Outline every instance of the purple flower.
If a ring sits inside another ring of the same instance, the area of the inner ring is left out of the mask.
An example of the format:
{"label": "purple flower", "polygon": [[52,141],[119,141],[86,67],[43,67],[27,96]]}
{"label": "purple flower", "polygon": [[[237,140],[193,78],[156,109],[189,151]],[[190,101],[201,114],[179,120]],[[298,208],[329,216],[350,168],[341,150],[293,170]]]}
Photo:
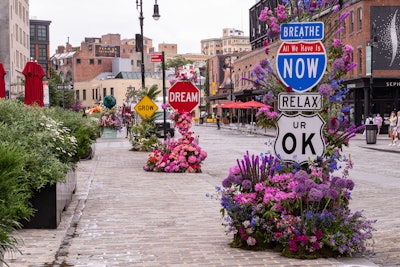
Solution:
{"label": "purple flower", "polygon": [[334,70],[337,71],[344,70],[345,64],[343,59],[342,58],[338,58],[334,60],[333,65]]}
{"label": "purple flower", "polygon": [[297,197],[301,198],[302,197],[306,195],[307,191],[305,186],[303,185],[305,184],[299,184],[295,186],[294,191]]}
{"label": "purple flower", "polygon": [[273,100],[273,93],[266,93],[268,94],[264,94],[263,99],[263,103],[266,105],[271,105],[271,104]]}
{"label": "purple flower", "polygon": [[331,95],[333,91],[333,87],[329,84],[324,83],[319,86],[318,91],[319,92],[321,96],[326,97],[332,96]]}
{"label": "purple flower", "polygon": [[319,202],[323,197],[323,193],[318,189],[317,188],[314,188],[310,189],[308,196],[308,200],[311,201]]}
{"label": "purple flower", "polygon": [[341,46],[341,40],[339,39],[335,39],[334,38],[333,43],[334,48],[336,48],[340,46]]}
{"label": "purple flower", "polygon": [[333,200],[336,200],[338,198],[338,194],[337,190],[333,189],[329,189],[326,194],[327,198],[329,198]]}
{"label": "purple flower", "polygon": [[308,178],[308,174],[307,172],[303,170],[300,170],[296,172],[294,176],[294,179],[301,183],[304,183],[309,177]]}
{"label": "purple flower", "polygon": [[230,179],[229,178],[229,177],[225,179],[222,181],[222,186],[225,188],[230,188],[232,185],[232,183]]}
{"label": "purple flower", "polygon": [[346,186],[345,187],[349,190],[353,190],[353,189],[355,185],[353,181],[349,179],[347,179],[346,182]]}
{"label": "purple flower", "polygon": [[242,183],[242,185],[243,189],[248,190],[250,190],[252,187],[252,183],[251,181],[246,179],[247,180],[243,180]]}

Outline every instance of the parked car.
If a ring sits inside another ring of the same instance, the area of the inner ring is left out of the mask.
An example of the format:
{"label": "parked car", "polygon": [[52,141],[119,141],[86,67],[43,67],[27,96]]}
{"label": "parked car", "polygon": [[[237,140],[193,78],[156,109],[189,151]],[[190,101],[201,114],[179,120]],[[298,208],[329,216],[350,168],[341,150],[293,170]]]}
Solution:
{"label": "parked car", "polygon": [[[164,137],[164,110],[161,109],[156,111],[154,116],[156,116],[155,122],[156,126],[156,135],[159,137]],[[175,130],[173,121],[169,119],[169,115],[170,113],[167,109],[166,114],[166,121],[165,119],[166,125],[166,133],[170,135],[172,137],[174,137],[175,133]]]}

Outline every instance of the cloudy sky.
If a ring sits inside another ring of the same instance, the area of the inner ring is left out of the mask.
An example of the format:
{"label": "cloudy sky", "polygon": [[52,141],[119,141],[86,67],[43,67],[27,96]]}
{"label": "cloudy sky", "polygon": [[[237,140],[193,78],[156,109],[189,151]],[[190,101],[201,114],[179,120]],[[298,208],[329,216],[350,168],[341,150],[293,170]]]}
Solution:
{"label": "cloudy sky", "polygon": [[[197,1],[189,0],[158,0],[161,18],[157,21],[152,19],[154,0],[143,0],[144,36],[153,39],[153,43],[156,48],[159,43],[178,43],[178,53],[182,54],[189,53],[200,53],[200,40],[204,39],[222,37],[222,28],[232,28],[243,30],[247,37],[249,33],[249,18],[248,9],[255,4],[256,0],[201,0]],[[50,25],[50,35],[51,55],[55,52],[57,45],[66,45],[67,39],[74,46],[79,46],[85,37],[97,37],[109,33],[120,33],[122,38],[134,38],[136,33],[140,33],[139,14],[135,0],[114,0],[110,1],[88,0],[71,0],[67,1],[47,0],[30,0],[30,18],[35,19],[52,21]]]}

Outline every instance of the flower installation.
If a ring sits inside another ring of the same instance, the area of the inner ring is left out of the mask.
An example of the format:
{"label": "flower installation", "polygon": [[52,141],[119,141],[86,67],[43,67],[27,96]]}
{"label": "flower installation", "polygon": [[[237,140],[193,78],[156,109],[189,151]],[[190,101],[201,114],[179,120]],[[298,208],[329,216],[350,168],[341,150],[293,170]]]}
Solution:
{"label": "flower installation", "polygon": [[[346,117],[351,107],[343,105],[348,90],[342,85],[342,77],[356,65],[352,60],[352,47],[344,44],[334,36],[342,29],[341,25],[349,12],[343,12],[337,0],[324,0],[320,1],[310,0],[283,0],[274,11],[266,7],[262,10],[259,19],[267,24],[267,35],[272,39],[279,36],[281,23],[310,21],[321,18],[326,22],[337,20],[336,27],[333,31],[325,34],[324,45],[329,48],[327,54],[328,62],[324,77],[311,91],[319,93],[323,99],[321,115],[326,123],[322,130],[325,146],[324,154],[301,164],[293,161],[285,161],[279,155],[267,154],[253,155],[245,154],[243,159],[238,159],[236,165],[230,168],[227,176],[217,188],[217,194],[209,196],[218,200],[222,206],[221,213],[226,231],[233,236],[231,247],[256,250],[263,249],[273,249],[280,252],[283,256],[297,258],[309,258],[347,256],[362,256],[371,252],[373,227],[376,221],[365,218],[360,211],[351,212],[349,205],[355,184],[349,177],[349,173],[353,166],[352,157],[343,155],[343,146],[349,146],[349,140],[362,130],[363,126],[350,125]],[[252,69],[251,78],[242,78],[253,83],[255,87],[267,91],[263,99],[265,104],[274,106],[277,94],[283,92],[292,93],[292,88],[283,84],[274,70],[269,59],[264,59]],[[278,113],[268,108],[260,108],[256,116],[257,124],[263,128],[277,128]],[[270,50],[268,42],[265,42],[267,56]]]}
{"label": "flower installation", "polygon": [[121,130],[123,126],[120,119],[119,118],[115,109],[106,109],[102,115],[98,123],[98,125],[102,128],[108,128],[115,129],[119,131]]}
{"label": "flower installation", "polygon": [[198,140],[192,136],[193,132],[189,131],[192,124],[192,115],[188,112],[175,112],[170,115],[171,120],[173,120],[177,129],[182,136],[177,141],[173,140],[169,137],[158,149],[153,150],[153,152],[148,158],[147,163],[144,167],[144,170],[158,172],[176,172],[197,173],[201,172],[201,165],[208,155],[198,144]]}
{"label": "flower installation", "polygon": [[[198,136],[193,137],[193,133],[190,129],[192,125],[192,116],[190,112],[176,111],[172,112],[169,118],[173,121],[181,136],[178,140],[174,140],[169,137],[165,140],[163,144],[153,151],[149,156],[146,165],[144,166],[144,170],[158,172],[166,172],[173,173],[171,172],[186,173],[201,173],[201,165],[207,157],[207,153],[198,145],[199,141]],[[173,81],[169,81],[173,84],[177,81],[186,81],[191,82],[196,79],[196,73],[192,70],[183,70],[178,73]],[[168,107],[163,105],[164,109]]]}

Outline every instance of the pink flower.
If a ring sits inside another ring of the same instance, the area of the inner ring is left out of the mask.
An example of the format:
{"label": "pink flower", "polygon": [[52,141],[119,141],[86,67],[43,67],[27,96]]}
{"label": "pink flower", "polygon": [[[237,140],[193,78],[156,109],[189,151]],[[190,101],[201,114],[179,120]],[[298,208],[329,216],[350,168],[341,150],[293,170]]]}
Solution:
{"label": "pink flower", "polygon": [[256,243],[256,239],[252,237],[248,237],[248,239],[246,241],[249,246],[254,246]]}
{"label": "pink flower", "polygon": [[189,156],[188,158],[188,162],[192,164],[195,163],[196,163],[197,159],[195,156]]}

